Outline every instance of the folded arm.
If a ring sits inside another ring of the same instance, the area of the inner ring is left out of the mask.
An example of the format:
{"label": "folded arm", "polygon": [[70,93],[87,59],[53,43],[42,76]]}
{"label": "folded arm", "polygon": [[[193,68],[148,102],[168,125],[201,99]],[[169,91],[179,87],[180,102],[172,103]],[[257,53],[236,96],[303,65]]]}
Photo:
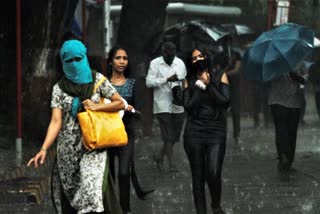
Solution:
{"label": "folded arm", "polygon": [[158,70],[155,63],[151,62],[150,65],[146,79],[146,86],[150,88],[154,87],[158,87],[166,83],[167,83],[167,78],[163,77],[162,78],[158,77]]}
{"label": "folded arm", "polygon": [[110,98],[111,102],[109,103],[94,103],[92,100],[88,99],[84,100],[82,103],[85,109],[88,109],[94,111],[99,111],[112,112],[116,112],[122,110],[124,110],[125,106],[124,102],[123,102],[121,97],[118,93],[114,93]]}

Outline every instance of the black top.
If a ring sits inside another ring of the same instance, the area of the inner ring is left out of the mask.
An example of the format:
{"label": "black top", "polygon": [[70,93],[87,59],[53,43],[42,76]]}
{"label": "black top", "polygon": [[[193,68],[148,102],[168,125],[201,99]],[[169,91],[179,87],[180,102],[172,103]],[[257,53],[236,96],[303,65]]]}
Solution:
{"label": "black top", "polygon": [[184,92],[183,98],[184,106],[188,114],[187,122],[184,134],[184,137],[190,137],[200,139],[196,142],[201,142],[201,138],[206,139],[216,137],[226,137],[226,121],[225,110],[229,104],[229,86],[221,82],[220,80],[223,73],[222,71],[217,71],[215,72],[210,72],[210,76],[216,78],[212,78],[211,81],[205,90],[198,88],[195,84],[196,79],[189,81],[189,86]]}

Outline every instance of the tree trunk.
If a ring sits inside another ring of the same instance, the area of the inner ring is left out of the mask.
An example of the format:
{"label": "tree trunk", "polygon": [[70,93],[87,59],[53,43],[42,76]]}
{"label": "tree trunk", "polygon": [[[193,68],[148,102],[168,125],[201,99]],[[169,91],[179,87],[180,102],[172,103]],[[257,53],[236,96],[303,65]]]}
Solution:
{"label": "tree trunk", "polygon": [[152,90],[145,87],[145,78],[150,60],[154,57],[152,54],[155,49],[158,45],[161,33],[164,27],[166,15],[166,7],[170,1],[167,0],[122,0],[122,9],[120,19],[120,24],[117,37],[117,43],[123,46],[128,52],[132,72],[131,76],[136,78],[137,83],[139,87],[137,92],[139,96],[138,97],[144,98],[143,120],[144,134],[149,136],[152,132]]}
{"label": "tree trunk", "polygon": [[[139,63],[141,63],[148,58],[154,49],[155,45],[157,45],[156,39],[158,38],[164,27],[165,20],[166,14],[166,7],[168,4],[168,0],[123,0],[117,39],[117,43],[123,45],[127,50],[130,57],[130,63],[132,64],[133,68],[137,67]],[[134,69],[132,75],[133,76],[145,76],[145,72]]]}
{"label": "tree trunk", "polygon": [[56,62],[58,51],[63,34],[70,29],[71,23],[78,0],[71,0],[67,1],[61,0],[31,0],[27,1],[22,1],[22,16],[22,51],[23,99],[23,108],[22,112],[23,118],[23,137],[32,140],[41,139],[45,136],[51,113],[50,104],[52,87],[57,79],[57,74]]}

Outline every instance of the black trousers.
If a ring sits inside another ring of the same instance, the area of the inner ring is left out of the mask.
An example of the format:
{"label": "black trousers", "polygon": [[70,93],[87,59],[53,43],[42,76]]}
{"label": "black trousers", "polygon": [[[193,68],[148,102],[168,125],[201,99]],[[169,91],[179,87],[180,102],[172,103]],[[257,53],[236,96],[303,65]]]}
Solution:
{"label": "black trousers", "polygon": [[115,183],[115,158],[117,155],[118,159],[118,174],[119,194],[119,198],[121,207],[124,212],[129,212],[131,211],[130,204],[130,180],[131,174],[130,169],[133,157],[134,151],[134,143],[128,131],[128,137],[129,141],[127,146],[123,147],[109,148],[108,150],[109,162],[109,166],[112,177]]}
{"label": "black trousers", "polygon": [[318,115],[318,116],[320,120],[320,92],[315,92],[315,102]]}
{"label": "black trousers", "polygon": [[263,114],[264,122],[264,126],[268,128],[271,116],[270,109],[268,106],[268,87],[266,83],[264,83],[257,81],[252,81],[251,84],[252,86],[251,91],[253,98],[252,105],[253,103],[252,110],[254,122],[254,126],[257,127],[260,125],[260,121],[259,114],[261,111]]}
{"label": "black trousers", "polygon": [[240,78],[237,74],[237,76],[233,76],[229,77],[230,91],[230,102],[231,110],[233,125],[233,137],[235,138],[239,137],[240,133]]}
{"label": "black trousers", "polygon": [[271,105],[271,110],[273,117],[275,128],[275,142],[277,151],[279,158],[282,154],[286,155],[287,159],[292,163],[294,160],[296,145],[296,141],[299,121],[300,113],[300,108],[290,108],[280,105],[275,105]]}
{"label": "black trousers", "polygon": [[302,99],[302,109],[301,107],[300,112],[299,121],[302,122],[304,121],[304,116],[306,111],[306,107],[307,103],[306,102],[306,98],[305,94],[304,89],[300,89],[300,91]]}
{"label": "black trousers", "polygon": [[205,185],[207,181],[212,202],[211,205],[213,209],[219,207],[221,203],[221,194],[222,190],[221,177],[222,167],[225,154],[226,146],[226,138],[221,138],[215,139],[209,144],[197,143],[196,139],[188,139],[184,138],[184,148],[188,158],[190,166],[192,177],[193,197],[196,210],[198,214],[206,214],[206,208]]}

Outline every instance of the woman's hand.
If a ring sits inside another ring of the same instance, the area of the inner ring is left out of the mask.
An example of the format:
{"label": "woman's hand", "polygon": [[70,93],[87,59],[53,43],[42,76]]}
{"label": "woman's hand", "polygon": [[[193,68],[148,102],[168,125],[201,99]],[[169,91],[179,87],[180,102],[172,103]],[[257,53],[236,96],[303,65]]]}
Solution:
{"label": "woman's hand", "polygon": [[206,88],[206,85],[202,82],[204,81],[198,79],[195,83],[196,86],[203,90],[207,89]]}
{"label": "woman's hand", "polygon": [[188,83],[187,79],[184,79],[182,83],[183,87],[183,89],[184,89],[188,88]]}
{"label": "woman's hand", "polygon": [[128,106],[125,110],[130,112],[134,112],[135,111],[133,106],[132,105],[128,105]]}
{"label": "woman's hand", "polygon": [[210,76],[209,72],[202,72],[199,76],[198,74],[198,79],[202,81],[205,85],[208,85],[210,82]]}
{"label": "woman's hand", "polygon": [[87,99],[82,102],[82,103],[85,109],[89,109],[90,110],[95,111],[97,110],[96,106],[97,108],[97,104],[92,101],[93,100]]}
{"label": "woman's hand", "polygon": [[302,75],[299,74],[295,72],[290,72],[289,75],[291,78],[293,80],[303,85],[305,84],[305,80]]}
{"label": "woman's hand", "polygon": [[27,165],[28,167],[32,165],[33,162],[36,169],[38,166],[39,159],[40,161],[41,166],[44,162],[47,154],[47,150],[43,149],[41,149],[34,157],[30,159]]}

